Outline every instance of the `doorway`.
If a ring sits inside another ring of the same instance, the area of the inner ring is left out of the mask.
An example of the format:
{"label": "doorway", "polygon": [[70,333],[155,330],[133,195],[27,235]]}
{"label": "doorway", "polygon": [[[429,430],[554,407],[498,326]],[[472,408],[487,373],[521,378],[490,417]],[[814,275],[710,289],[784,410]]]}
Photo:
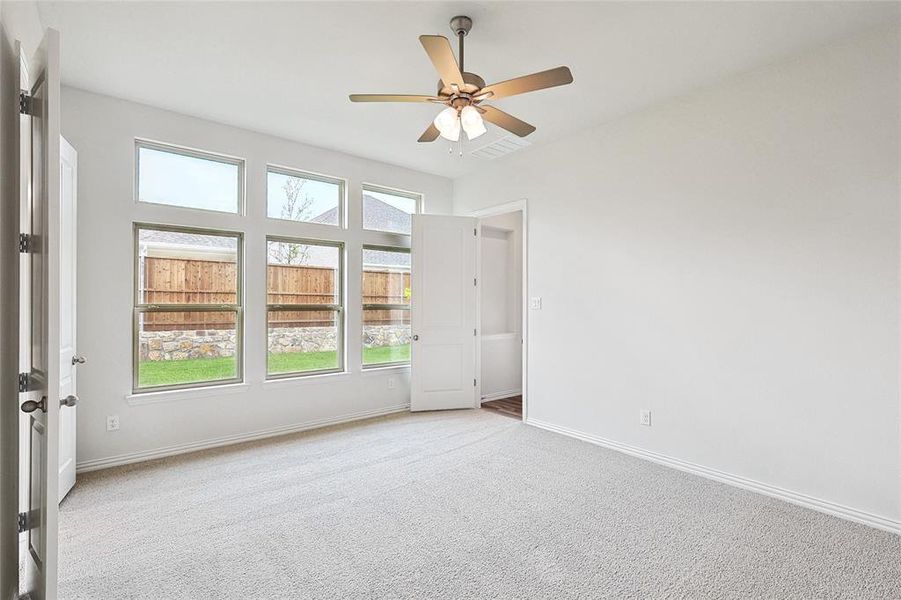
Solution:
{"label": "doorway", "polygon": [[526,420],[526,328],[527,318],[525,301],[526,293],[526,218],[525,201],[483,210],[478,213],[480,233],[479,268],[479,314],[478,373],[480,407],[502,415]]}

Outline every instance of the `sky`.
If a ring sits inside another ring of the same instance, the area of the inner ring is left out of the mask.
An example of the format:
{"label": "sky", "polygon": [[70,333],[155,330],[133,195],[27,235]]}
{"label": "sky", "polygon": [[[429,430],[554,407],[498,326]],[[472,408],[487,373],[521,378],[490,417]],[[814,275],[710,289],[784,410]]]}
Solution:
{"label": "sky", "polygon": [[142,147],[139,151],[140,174],[139,181],[139,201],[227,212],[238,212],[238,165],[188,156]]}

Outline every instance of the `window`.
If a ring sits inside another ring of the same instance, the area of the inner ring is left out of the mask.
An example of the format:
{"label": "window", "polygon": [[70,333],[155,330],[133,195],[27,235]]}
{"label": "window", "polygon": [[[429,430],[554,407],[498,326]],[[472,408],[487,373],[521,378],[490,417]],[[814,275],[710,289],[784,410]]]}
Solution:
{"label": "window", "polygon": [[344,369],[343,325],[343,243],[269,237],[267,243],[267,376],[271,378],[317,373],[338,372]]}
{"label": "window", "polygon": [[243,190],[244,164],[242,160],[138,140],[136,144],[136,189],[138,202],[151,203],[229,213],[241,213],[243,205]]}
{"label": "window", "polygon": [[243,234],[181,227],[136,224],[135,230],[134,391],[192,387],[209,383],[238,382],[242,380],[242,312]]}
{"label": "window", "polygon": [[363,367],[408,363],[410,359],[410,341],[411,335],[410,312],[411,287],[410,274],[410,249],[373,246],[363,246],[362,286],[363,304]]}
{"label": "window", "polygon": [[338,226],[343,224],[343,215],[345,188],[343,180],[270,166],[267,172],[267,216],[276,219],[316,223]]}
{"label": "window", "polygon": [[362,209],[362,220],[364,229],[411,235],[411,215],[418,213],[420,209],[421,195],[413,193],[392,190],[364,184],[363,188]]}

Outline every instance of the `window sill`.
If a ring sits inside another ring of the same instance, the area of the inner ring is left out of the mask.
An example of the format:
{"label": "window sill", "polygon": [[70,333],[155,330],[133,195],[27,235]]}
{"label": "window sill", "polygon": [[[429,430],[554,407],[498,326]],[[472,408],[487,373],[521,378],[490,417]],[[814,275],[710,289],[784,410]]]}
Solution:
{"label": "window sill", "polygon": [[184,389],[170,390],[155,392],[134,393],[124,396],[129,406],[137,406],[209,397],[242,393],[250,390],[250,384],[246,383],[241,383],[217,385]]}
{"label": "window sill", "polygon": [[350,378],[351,373],[344,371],[340,372],[324,373],[312,375],[300,375],[288,377],[268,379],[263,382],[263,389],[275,389],[295,387],[300,385],[309,384],[339,382]]}
{"label": "window sill", "polygon": [[404,364],[381,366],[363,367],[360,374],[365,377],[368,376],[375,376],[400,372],[409,372],[412,366],[408,363]]}

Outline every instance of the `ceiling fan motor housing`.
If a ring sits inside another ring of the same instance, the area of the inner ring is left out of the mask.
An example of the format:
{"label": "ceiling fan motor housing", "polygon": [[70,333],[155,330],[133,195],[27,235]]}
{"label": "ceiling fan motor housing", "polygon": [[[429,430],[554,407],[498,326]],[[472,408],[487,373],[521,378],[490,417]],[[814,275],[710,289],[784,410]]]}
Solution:
{"label": "ceiling fan motor housing", "polygon": [[450,96],[459,95],[461,92],[467,95],[471,95],[476,93],[482,88],[486,86],[485,80],[477,74],[466,72],[462,73],[464,84],[457,92],[450,86],[445,86],[441,80],[437,81],[438,96]]}

